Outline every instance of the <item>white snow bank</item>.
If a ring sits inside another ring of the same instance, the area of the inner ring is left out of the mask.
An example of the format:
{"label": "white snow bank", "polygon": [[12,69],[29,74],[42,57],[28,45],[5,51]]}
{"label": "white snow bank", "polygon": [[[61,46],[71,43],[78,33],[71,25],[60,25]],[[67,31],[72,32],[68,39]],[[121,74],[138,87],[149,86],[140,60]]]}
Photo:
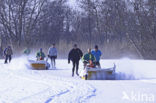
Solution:
{"label": "white snow bank", "polygon": [[[5,65],[0,65],[0,66],[4,66],[2,67],[6,66],[10,69],[13,70],[22,70],[20,69],[24,70],[22,69],[27,69],[26,64],[28,64],[28,61],[27,57],[23,56],[24,57],[14,58],[12,59],[11,63],[5,64]],[[2,64],[3,62],[3,60],[0,60],[1,62],[0,63]]]}
{"label": "white snow bank", "polygon": [[118,60],[102,60],[101,63],[102,67],[103,67],[107,68],[113,66],[113,63],[117,64],[116,65],[117,80],[118,79],[149,79],[156,78],[156,61],[152,60],[154,61],[150,60],[135,60],[125,59],[122,59]]}

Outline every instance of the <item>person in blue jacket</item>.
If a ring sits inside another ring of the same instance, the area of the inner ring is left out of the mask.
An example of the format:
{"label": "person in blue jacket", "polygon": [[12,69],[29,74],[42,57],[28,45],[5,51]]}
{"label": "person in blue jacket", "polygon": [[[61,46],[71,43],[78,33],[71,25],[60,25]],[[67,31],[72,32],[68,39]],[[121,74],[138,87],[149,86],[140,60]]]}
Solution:
{"label": "person in blue jacket", "polygon": [[98,45],[95,45],[95,49],[94,50],[93,49],[91,53],[95,56],[96,60],[95,62],[96,66],[99,66],[97,67],[101,68],[100,61],[101,56],[102,54],[100,50],[98,49]]}

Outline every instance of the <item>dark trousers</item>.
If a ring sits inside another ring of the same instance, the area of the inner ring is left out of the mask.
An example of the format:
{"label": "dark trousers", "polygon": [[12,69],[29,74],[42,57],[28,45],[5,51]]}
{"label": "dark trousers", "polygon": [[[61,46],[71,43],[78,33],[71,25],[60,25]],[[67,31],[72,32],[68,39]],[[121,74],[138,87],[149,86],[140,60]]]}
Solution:
{"label": "dark trousers", "polygon": [[11,55],[6,55],[5,59],[5,63],[7,63],[8,59],[10,63],[12,58]]}
{"label": "dark trousers", "polygon": [[51,59],[51,63],[52,67],[55,67],[56,64],[55,59],[58,57],[56,56],[47,56]]}
{"label": "dark trousers", "polygon": [[100,62],[98,60],[96,63],[95,61],[95,65],[99,67],[100,69],[101,67]]}
{"label": "dark trousers", "polygon": [[79,61],[72,61],[73,65],[72,72],[72,76],[74,76],[75,66],[76,68],[76,74],[78,75],[79,63]]}

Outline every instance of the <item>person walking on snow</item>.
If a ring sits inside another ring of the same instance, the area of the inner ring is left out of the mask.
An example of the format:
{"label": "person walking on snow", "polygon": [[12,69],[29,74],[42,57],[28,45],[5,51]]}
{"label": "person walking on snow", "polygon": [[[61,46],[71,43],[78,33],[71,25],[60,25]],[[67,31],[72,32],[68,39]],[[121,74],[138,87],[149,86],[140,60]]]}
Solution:
{"label": "person walking on snow", "polygon": [[94,50],[93,49],[91,53],[93,54],[96,59],[95,64],[97,66],[100,68],[101,68],[100,62],[100,58],[102,54],[100,50],[98,49],[98,45],[95,45],[95,49]]}
{"label": "person walking on snow", "polygon": [[13,52],[11,48],[11,46],[8,46],[4,51],[5,60],[5,64],[8,63],[8,59],[9,61],[10,63],[12,58]]}
{"label": "person walking on snow", "polygon": [[53,44],[51,48],[50,46],[48,53],[48,57],[50,58],[51,62],[52,68],[57,68],[55,67],[56,65],[55,59],[57,58],[57,50],[55,46],[55,44]]}
{"label": "person walking on snow", "polygon": [[38,53],[37,51],[37,56],[36,54],[37,60],[44,60],[45,56],[44,52],[43,51],[41,47]]}
{"label": "person walking on snow", "polygon": [[68,57],[68,62],[69,64],[71,59],[73,65],[72,72],[72,76],[74,76],[75,67],[76,65],[76,72],[77,76],[79,76],[78,72],[79,66],[79,62],[83,55],[82,51],[78,48],[77,49],[77,44],[74,44],[74,45],[73,49],[69,52]]}

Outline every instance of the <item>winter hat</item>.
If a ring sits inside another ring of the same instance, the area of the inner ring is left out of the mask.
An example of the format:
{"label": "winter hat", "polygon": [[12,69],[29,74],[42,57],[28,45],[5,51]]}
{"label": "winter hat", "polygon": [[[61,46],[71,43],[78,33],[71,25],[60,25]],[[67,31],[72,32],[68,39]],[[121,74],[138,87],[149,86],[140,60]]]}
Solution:
{"label": "winter hat", "polygon": [[98,49],[98,45],[95,45],[95,49]]}
{"label": "winter hat", "polygon": [[77,44],[74,44],[74,47],[77,47]]}

